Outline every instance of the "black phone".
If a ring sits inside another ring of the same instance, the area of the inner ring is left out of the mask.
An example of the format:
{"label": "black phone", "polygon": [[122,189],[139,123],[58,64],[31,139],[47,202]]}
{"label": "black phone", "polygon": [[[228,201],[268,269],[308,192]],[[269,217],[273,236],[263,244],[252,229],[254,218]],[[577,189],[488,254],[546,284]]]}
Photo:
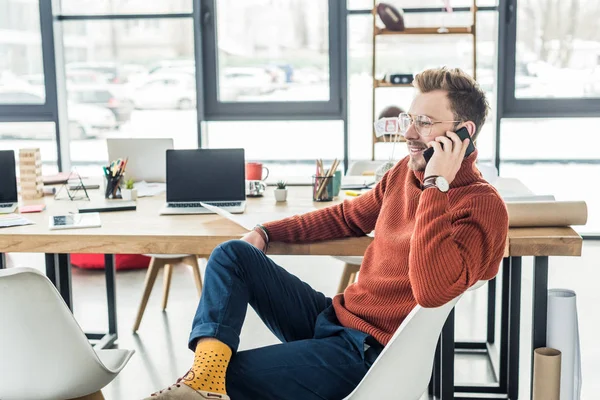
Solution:
{"label": "black phone", "polygon": [[[475,152],[475,147],[472,140],[466,127],[464,127],[455,132],[462,141],[468,138],[469,140],[469,144],[465,153],[465,158],[467,158],[474,150]],[[426,162],[429,162],[434,153],[434,149],[435,148],[431,147],[422,152]],[[439,143],[442,147],[443,149],[443,144]]]}

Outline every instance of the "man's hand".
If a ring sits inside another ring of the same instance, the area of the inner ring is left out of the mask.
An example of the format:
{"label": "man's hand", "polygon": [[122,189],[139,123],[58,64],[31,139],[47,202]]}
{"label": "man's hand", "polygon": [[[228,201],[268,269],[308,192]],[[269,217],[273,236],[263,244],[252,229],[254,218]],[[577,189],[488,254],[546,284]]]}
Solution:
{"label": "man's hand", "polygon": [[249,243],[260,250],[264,253],[266,249],[266,244],[263,238],[259,233],[255,231],[251,231],[243,236],[243,237],[240,239]]}
{"label": "man's hand", "polygon": [[[438,136],[426,145],[434,148],[434,153],[426,167],[424,177],[435,176],[441,176],[445,178],[449,184],[455,179],[457,173],[460,168],[469,143],[468,139],[462,141],[455,132],[447,131],[445,136]],[[441,145],[443,143],[443,149]]]}

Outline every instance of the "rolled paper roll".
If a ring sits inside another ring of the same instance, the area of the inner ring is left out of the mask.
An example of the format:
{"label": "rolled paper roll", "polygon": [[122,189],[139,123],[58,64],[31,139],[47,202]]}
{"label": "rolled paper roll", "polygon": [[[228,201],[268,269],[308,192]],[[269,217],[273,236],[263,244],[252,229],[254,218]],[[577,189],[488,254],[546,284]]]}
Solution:
{"label": "rolled paper roll", "polygon": [[585,225],[587,221],[587,204],[583,201],[544,201],[540,202],[506,202],[509,218],[509,227],[559,227],[575,225]]}
{"label": "rolled paper roll", "polygon": [[534,349],[534,362],[533,391],[532,400],[560,400],[561,361],[561,352],[555,349],[546,347]]}

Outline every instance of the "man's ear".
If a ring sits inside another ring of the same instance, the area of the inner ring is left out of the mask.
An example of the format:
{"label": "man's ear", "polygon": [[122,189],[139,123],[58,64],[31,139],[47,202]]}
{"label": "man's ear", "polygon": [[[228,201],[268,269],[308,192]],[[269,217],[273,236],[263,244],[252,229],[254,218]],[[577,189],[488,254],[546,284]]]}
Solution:
{"label": "man's ear", "polygon": [[463,125],[463,127],[466,127],[470,135],[472,138],[476,131],[476,126],[474,122],[470,121],[466,121]]}

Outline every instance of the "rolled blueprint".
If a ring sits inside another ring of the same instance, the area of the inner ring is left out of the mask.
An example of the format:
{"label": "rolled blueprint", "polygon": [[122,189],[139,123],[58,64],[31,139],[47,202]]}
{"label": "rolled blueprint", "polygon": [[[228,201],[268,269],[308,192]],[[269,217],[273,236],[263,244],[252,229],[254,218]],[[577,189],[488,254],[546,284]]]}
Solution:
{"label": "rolled blueprint", "polygon": [[534,350],[534,362],[533,391],[532,400],[560,400],[561,359],[561,352],[555,349],[545,347]]}
{"label": "rolled blueprint", "polygon": [[547,320],[547,338],[546,345],[551,348],[558,349],[561,353],[561,369],[560,392],[560,400],[579,400],[581,389],[581,363],[576,296],[574,291],[563,289],[551,289],[548,291]]}
{"label": "rolled blueprint", "polygon": [[528,201],[526,202],[507,202],[506,205],[508,210],[510,227],[561,227],[575,225],[585,225],[587,221],[587,204],[583,201]]}

